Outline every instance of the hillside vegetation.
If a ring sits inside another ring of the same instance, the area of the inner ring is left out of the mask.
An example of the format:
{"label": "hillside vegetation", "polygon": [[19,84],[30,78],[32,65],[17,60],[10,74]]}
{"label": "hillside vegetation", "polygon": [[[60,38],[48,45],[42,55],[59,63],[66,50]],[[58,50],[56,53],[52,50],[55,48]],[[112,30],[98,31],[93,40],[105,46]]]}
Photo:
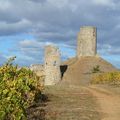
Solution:
{"label": "hillside vegetation", "polygon": [[44,78],[40,77],[42,78],[37,77],[31,70],[21,67],[23,68],[18,68],[18,66],[12,64],[14,60],[17,57],[13,57],[9,59],[4,65],[0,67],[0,120],[26,120],[27,118],[26,109],[33,104],[34,100],[35,100],[36,96],[38,93],[40,94],[43,88],[44,87],[40,84],[40,80]]}
{"label": "hillside vegetation", "polygon": [[91,83],[94,84],[106,84],[113,85],[120,86],[120,72],[118,71],[116,72],[111,72],[105,73],[97,74],[92,77],[92,79]]}

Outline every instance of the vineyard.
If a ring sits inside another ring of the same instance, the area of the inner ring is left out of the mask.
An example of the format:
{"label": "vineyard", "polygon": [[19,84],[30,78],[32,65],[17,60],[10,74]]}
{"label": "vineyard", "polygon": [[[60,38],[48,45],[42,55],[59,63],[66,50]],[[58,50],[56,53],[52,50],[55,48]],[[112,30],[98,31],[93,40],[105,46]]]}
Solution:
{"label": "vineyard", "polygon": [[116,86],[120,86],[120,72],[118,71],[116,72],[110,72],[104,73],[93,75],[91,82],[93,84],[107,84]]}
{"label": "vineyard", "polygon": [[[102,90],[102,86],[101,88],[93,88],[82,86],[64,86],[60,85],[45,87],[41,84],[44,80],[44,76],[39,77],[32,71],[28,68],[23,67],[19,67],[19,66],[14,64],[14,61],[16,57],[12,57],[5,63],[0,67],[0,120],[54,120],[61,119],[59,120],[76,119],[80,119],[82,120],[86,119],[90,120],[94,120],[98,119],[99,120],[103,117],[104,117],[102,113],[98,110],[99,108],[96,101],[96,97],[97,98],[99,102],[99,97],[104,96],[105,97],[102,102],[104,103],[104,102],[108,96],[107,95],[101,92],[97,92]],[[120,73],[119,71],[115,72],[109,72],[105,73],[101,72],[99,66],[94,66],[96,67],[93,67],[92,75],[93,75],[91,83],[94,84],[108,84],[118,86],[120,86]],[[110,105],[111,107],[111,103],[115,103],[112,98],[112,94],[110,97],[111,101],[106,101],[108,104],[108,109]],[[114,113],[110,113],[112,114],[119,117],[119,114]],[[120,110],[115,107],[116,111]],[[106,110],[102,109],[104,110],[102,111],[106,113]],[[100,105],[104,107],[103,103]],[[115,106],[114,104],[111,108]],[[118,98],[118,102],[119,104],[119,100]]]}
{"label": "vineyard", "polygon": [[13,61],[14,61],[16,57],[11,57],[6,63],[0,67],[0,120],[26,120],[27,118],[26,109],[32,105],[35,99],[37,94],[39,93],[40,94],[43,88],[44,87],[40,84],[40,80],[44,79],[42,78],[44,77],[37,77],[32,71],[28,69],[23,67],[19,68],[18,65],[13,65]]}

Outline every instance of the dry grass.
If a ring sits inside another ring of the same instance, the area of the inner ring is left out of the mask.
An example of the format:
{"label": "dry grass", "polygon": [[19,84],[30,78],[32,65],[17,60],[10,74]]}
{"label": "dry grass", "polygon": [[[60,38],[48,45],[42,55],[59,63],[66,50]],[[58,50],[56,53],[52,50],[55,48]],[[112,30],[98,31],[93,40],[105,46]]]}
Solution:
{"label": "dry grass", "polygon": [[[40,105],[37,106],[39,107],[32,108],[32,111],[35,111],[36,114],[39,110],[38,115],[31,115],[31,117],[29,117],[29,120],[101,120],[99,111],[98,113],[97,111],[96,98],[93,97],[92,94],[85,89],[81,87],[69,87],[55,86],[53,87],[47,87],[44,92],[47,96],[48,97],[48,101],[46,102],[44,106],[40,107]],[[40,115],[41,115],[40,111],[42,108],[42,114],[45,116],[43,117],[42,115],[42,119],[40,119]]]}
{"label": "dry grass", "polygon": [[118,86],[120,86],[120,72],[119,71],[117,72],[112,72],[104,73],[93,75],[91,82],[93,84],[108,84]]}
{"label": "dry grass", "polygon": [[51,88],[46,89],[46,94],[48,94],[49,100],[50,100],[46,109],[47,112],[46,117],[47,120],[97,120],[95,119],[100,120],[100,115],[96,110],[96,106],[95,99],[88,91],[81,87],[81,88],[66,87],[60,88],[62,87],[55,87],[51,89]]}

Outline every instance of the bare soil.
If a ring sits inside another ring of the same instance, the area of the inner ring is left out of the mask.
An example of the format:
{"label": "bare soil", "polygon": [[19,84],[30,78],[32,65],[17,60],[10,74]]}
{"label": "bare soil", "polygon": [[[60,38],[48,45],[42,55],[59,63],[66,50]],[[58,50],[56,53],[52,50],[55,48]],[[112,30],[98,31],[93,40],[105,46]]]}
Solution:
{"label": "bare soil", "polygon": [[101,120],[102,115],[103,114],[97,111],[99,107],[98,107],[96,103],[96,99],[91,93],[90,91],[85,88],[81,86],[80,87],[72,86],[55,86],[53,87],[49,87],[45,89],[44,94],[47,95],[48,98],[46,102],[41,105],[40,100],[37,104],[36,102],[36,106],[31,107],[28,111],[28,119],[31,120]]}
{"label": "bare soil", "polygon": [[120,88],[105,85],[103,86],[89,85],[91,86],[59,86],[47,87],[44,92],[45,96],[43,96],[43,100],[44,100],[41,104],[41,101],[36,102],[36,104],[30,108],[29,107],[28,114],[28,119],[31,120],[120,120],[120,96],[119,91],[120,93]]}
{"label": "bare soil", "polygon": [[111,64],[100,57],[81,57],[80,59],[74,58],[73,58],[69,60],[64,62],[63,65],[67,65],[67,67],[66,71],[65,71],[63,76],[62,81],[63,84],[82,85],[86,85],[90,83],[90,80],[92,76],[92,69],[97,66],[99,66],[100,72],[106,72],[117,71],[117,69]]}
{"label": "bare soil", "polygon": [[[90,91],[93,95],[94,96],[97,98],[97,101],[100,106],[100,110],[99,111],[103,113],[103,117],[104,116],[101,120],[120,120],[120,94],[118,94],[114,91],[112,89],[114,88],[107,87],[105,88],[101,87],[101,88],[97,86],[89,86],[91,87],[86,87],[86,89]],[[111,91],[107,91],[110,89],[111,89]],[[118,88],[119,89],[120,91],[120,88]]]}

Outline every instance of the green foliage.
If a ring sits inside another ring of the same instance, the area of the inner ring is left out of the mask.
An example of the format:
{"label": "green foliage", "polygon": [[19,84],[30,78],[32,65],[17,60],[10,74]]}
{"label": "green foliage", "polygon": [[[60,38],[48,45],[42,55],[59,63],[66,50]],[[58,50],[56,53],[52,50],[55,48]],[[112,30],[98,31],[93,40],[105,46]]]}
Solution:
{"label": "green foliage", "polygon": [[27,119],[26,112],[26,108],[27,108],[33,103],[35,96],[35,94],[42,90],[43,87],[41,85],[38,77],[31,71],[29,69],[21,68],[18,69],[18,65],[14,66],[12,63],[16,57],[13,57],[9,59],[4,65],[0,67],[0,120],[23,120]]}
{"label": "green foliage", "polygon": [[97,75],[93,76],[91,83],[96,84],[107,84],[120,86],[120,72],[110,72],[108,73],[104,73]]}
{"label": "green foliage", "polygon": [[99,73],[100,71],[100,66],[99,65],[96,65],[94,68],[93,66],[92,73]]}

